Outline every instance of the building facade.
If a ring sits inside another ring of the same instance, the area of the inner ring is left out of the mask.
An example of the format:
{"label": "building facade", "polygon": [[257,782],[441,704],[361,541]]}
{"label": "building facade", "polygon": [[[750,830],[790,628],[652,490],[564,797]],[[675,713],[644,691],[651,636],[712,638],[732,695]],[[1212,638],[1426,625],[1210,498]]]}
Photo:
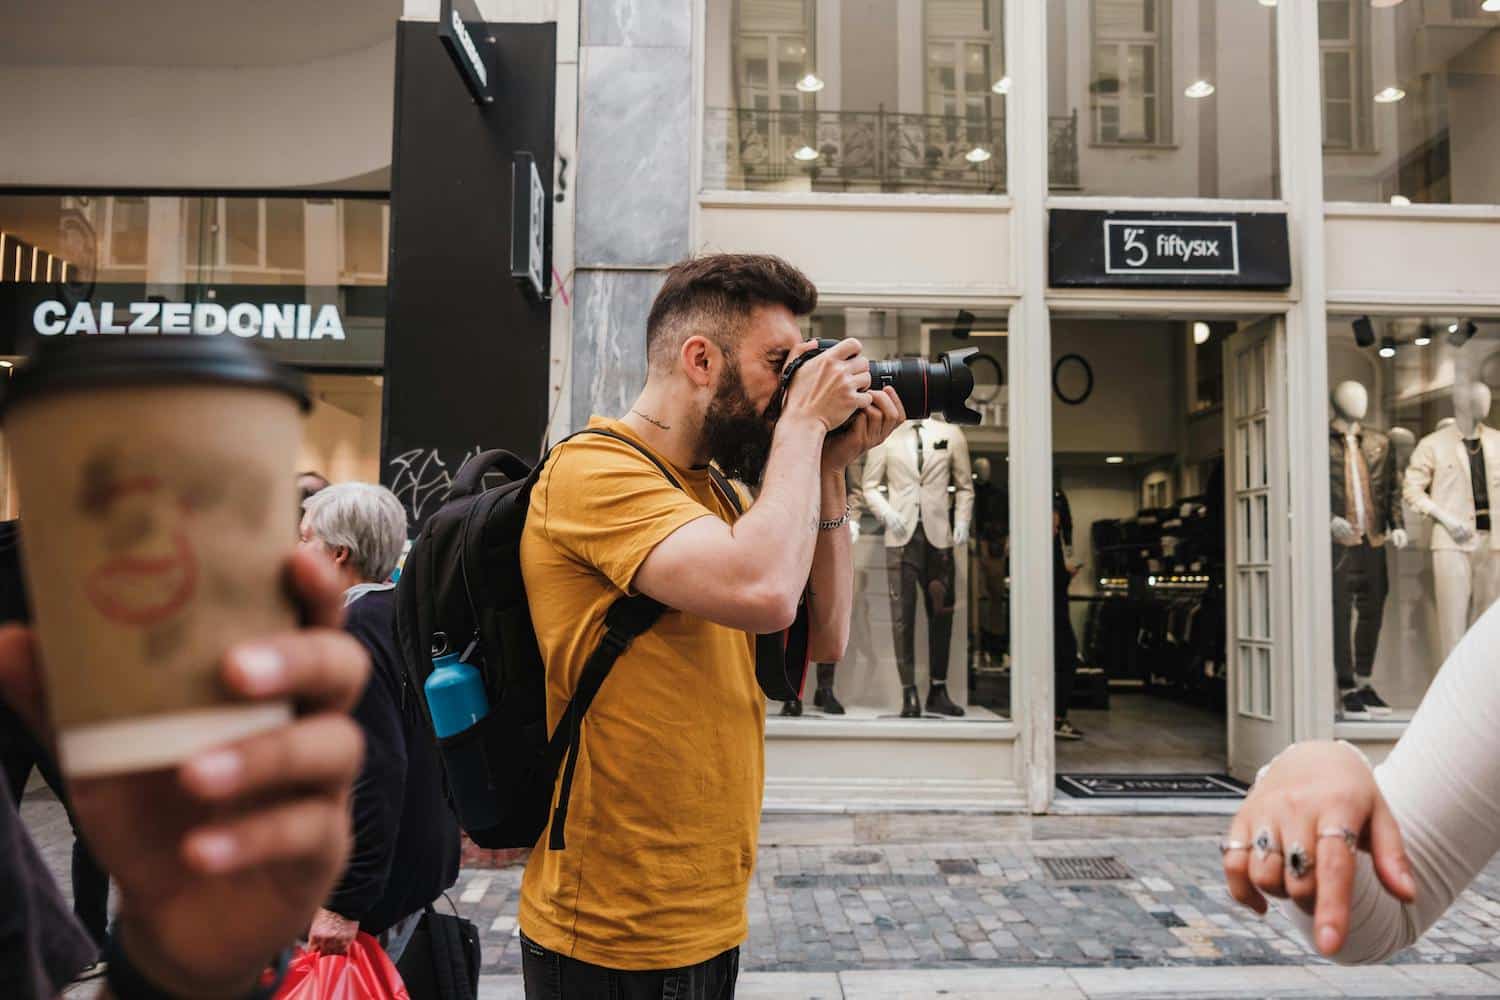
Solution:
{"label": "building facade", "polygon": [[[1483,425],[1500,378],[1500,115],[1500,5],[1485,0],[588,0],[480,0],[486,20],[557,22],[556,155],[553,163],[550,436],[625,410],[645,379],[645,316],[667,266],[697,251],[777,252],[806,271],[821,289],[809,335],[860,337],[873,357],[925,357],[973,347],[976,424],[932,420],[903,430],[849,478],[858,511],[855,629],[847,657],[810,680],[802,710],[767,704],[769,807],[1066,810],[1107,786],[1095,774],[1249,775],[1290,740],[1339,735],[1379,754],[1398,737],[1454,638],[1500,591],[1500,561],[1490,565],[1486,475],[1500,491],[1500,452]],[[396,20],[436,22],[438,0],[278,6],[233,24],[185,19],[146,35],[101,3],[86,30],[46,11],[0,44],[4,132],[35,139],[0,149],[0,314],[22,340],[44,324],[104,324],[102,298],[186,308],[193,322],[287,324],[274,349],[314,374],[321,398],[304,462],[336,477],[380,478],[380,442]],[[454,470],[395,455],[415,518]],[[928,511],[916,536],[905,477]],[[1085,738],[1054,737],[1062,713]]]}

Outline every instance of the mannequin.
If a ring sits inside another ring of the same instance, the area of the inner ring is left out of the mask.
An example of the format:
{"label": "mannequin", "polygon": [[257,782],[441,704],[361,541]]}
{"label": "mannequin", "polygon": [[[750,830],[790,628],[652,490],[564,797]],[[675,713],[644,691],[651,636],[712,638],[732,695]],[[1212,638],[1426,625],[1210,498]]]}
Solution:
{"label": "mannequin", "polygon": [[[936,418],[908,422],[868,454],[862,484],[865,504],[885,525],[885,541],[898,670],[903,687],[902,718],[919,717],[923,714],[916,687],[914,639],[917,591],[921,590],[928,617],[930,683],[926,711],[955,718],[965,712],[949,698],[946,685],[954,609],[956,605],[954,545],[964,546],[968,539],[975,497],[966,439],[957,428]],[[949,487],[953,489],[953,528],[949,529]]]}
{"label": "mannequin", "polygon": [[1361,424],[1368,412],[1368,390],[1359,382],[1345,381],[1335,386],[1331,398],[1334,415],[1329,431],[1334,635],[1334,656],[1342,716],[1348,719],[1390,715],[1391,710],[1370,684],[1389,584],[1384,546],[1387,538],[1398,551],[1407,545],[1393,448],[1387,434]]}
{"label": "mannequin", "polygon": [[1500,561],[1494,550],[1500,543],[1500,534],[1491,530],[1491,499],[1500,500],[1500,432],[1484,424],[1492,402],[1491,390],[1481,382],[1458,383],[1453,389],[1454,423],[1423,438],[1416,447],[1404,478],[1404,494],[1407,504],[1434,522],[1431,540],[1440,643],[1440,659],[1445,659],[1470,625],[1500,596]]}

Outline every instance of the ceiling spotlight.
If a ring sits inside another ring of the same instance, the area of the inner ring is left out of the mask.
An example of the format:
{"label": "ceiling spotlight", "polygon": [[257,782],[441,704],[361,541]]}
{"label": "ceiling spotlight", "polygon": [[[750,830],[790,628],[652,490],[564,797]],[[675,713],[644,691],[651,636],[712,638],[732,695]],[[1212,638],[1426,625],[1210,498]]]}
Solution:
{"label": "ceiling spotlight", "polygon": [[991,88],[993,92],[999,95],[1005,95],[1009,93],[1011,88],[1011,78],[1007,75],[1001,78],[994,83]]}
{"label": "ceiling spotlight", "polygon": [[1382,339],[1381,345],[1378,351],[1380,357],[1386,359],[1390,359],[1395,357],[1397,352],[1395,342],[1390,336]]}
{"label": "ceiling spotlight", "polygon": [[1484,0],[1481,6],[1482,11],[1493,13],[1500,13],[1500,0]]}
{"label": "ceiling spotlight", "polygon": [[1379,9],[1382,8],[1388,8],[1397,6],[1404,0],[1370,0],[1371,7]]}
{"label": "ceiling spotlight", "polygon": [[1412,203],[1409,197],[1399,194],[1390,196],[1389,203],[1393,206],[1410,206]]}
{"label": "ceiling spotlight", "polygon": [[1185,96],[1192,99],[1200,99],[1208,97],[1215,93],[1215,86],[1207,80],[1197,80],[1186,88],[1184,92]]}
{"label": "ceiling spotlight", "polygon": [[1208,324],[1202,321],[1193,323],[1193,340],[1196,345],[1202,345],[1207,343],[1211,335],[1211,331]]}
{"label": "ceiling spotlight", "polygon": [[1412,342],[1414,346],[1421,347],[1427,346],[1432,342],[1431,328],[1424,324],[1418,331]]}
{"label": "ceiling spotlight", "polygon": [[1368,316],[1359,316],[1352,321],[1352,327],[1357,345],[1362,348],[1367,348],[1374,345],[1375,339],[1375,334],[1372,322]]}
{"label": "ceiling spotlight", "polygon": [[1115,465],[1124,464],[1125,458],[1122,456],[1117,455],[1107,456],[1105,460],[1107,464]]}
{"label": "ceiling spotlight", "polygon": [[1406,92],[1401,88],[1394,86],[1387,86],[1376,94],[1373,99],[1376,103],[1385,104],[1395,103],[1400,101],[1405,98]]}
{"label": "ceiling spotlight", "polygon": [[797,160],[803,162],[811,162],[819,159],[820,155],[817,150],[808,145],[804,145],[792,153],[792,157]]}
{"label": "ceiling spotlight", "polygon": [[0,368],[9,369],[14,367],[14,362],[7,360],[0,360]]}
{"label": "ceiling spotlight", "polygon": [[800,92],[805,93],[817,93],[824,89],[825,83],[813,73],[808,73],[795,84],[796,89]]}
{"label": "ceiling spotlight", "polygon": [[1277,6],[1277,0],[1259,0],[1260,5],[1264,7],[1273,8]]}
{"label": "ceiling spotlight", "polygon": [[980,146],[976,146],[965,154],[965,159],[972,164],[981,164],[991,159],[993,154],[988,150]]}
{"label": "ceiling spotlight", "polygon": [[1471,320],[1465,320],[1450,326],[1449,330],[1448,341],[1450,345],[1456,348],[1462,348],[1477,332],[1477,325]]}

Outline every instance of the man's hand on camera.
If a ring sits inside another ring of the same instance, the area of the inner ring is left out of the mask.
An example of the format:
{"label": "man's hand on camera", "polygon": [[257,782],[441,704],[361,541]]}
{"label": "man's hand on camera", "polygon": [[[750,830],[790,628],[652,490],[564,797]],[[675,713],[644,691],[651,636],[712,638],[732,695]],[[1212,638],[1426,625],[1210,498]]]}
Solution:
{"label": "man's hand on camera", "polygon": [[825,474],[842,472],[853,460],[886,440],[906,419],[904,408],[894,389],[886,386],[883,390],[870,394],[871,404],[856,414],[854,421],[847,431],[831,435],[825,439],[821,463]]}
{"label": "man's hand on camera", "polygon": [[[869,362],[861,355],[862,347],[858,339],[848,338],[804,364],[792,379],[781,415],[781,421],[811,418],[820,422],[826,432],[839,428],[853,413],[871,406]],[[816,341],[809,341],[797,347],[788,362],[817,347]]]}
{"label": "man's hand on camera", "polygon": [[[364,688],[370,666],[362,647],[340,629],[343,591],[324,558],[303,551],[289,559],[288,580],[308,626],[229,650],[221,674],[227,691],[244,700],[294,701],[302,715],[292,723],[201,753],[177,768],[68,782],[76,820],[91,850],[120,888],[120,946],[149,982],[176,996],[233,997],[248,993],[268,961],[303,932],[344,867],[350,845],[349,793],[363,756],[363,736],[346,714]],[[50,746],[53,735],[44,718],[41,679],[31,632],[19,626],[0,627],[0,692]]]}

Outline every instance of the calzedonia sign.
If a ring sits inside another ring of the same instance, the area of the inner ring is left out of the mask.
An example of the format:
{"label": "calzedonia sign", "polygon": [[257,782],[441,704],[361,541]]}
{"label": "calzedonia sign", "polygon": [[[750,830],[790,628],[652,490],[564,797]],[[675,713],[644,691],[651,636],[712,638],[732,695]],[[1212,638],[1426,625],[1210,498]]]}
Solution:
{"label": "calzedonia sign", "polygon": [[1058,210],[1050,213],[1049,252],[1050,282],[1053,287],[1125,287],[1237,289],[1281,289],[1290,286],[1291,277],[1286,215],[1279,213],[1206,213]]}
{"label": "calzedonia sign", "polygon": [[33,333],[45,337],[80,335],[232,335],[241,337],[301,341],[330,339],[343,342],[347,335],[338,309],[329,303],[316,307],[308,304],[243,302],[231,304],[142,301],[125,303],[81,301],[73,305],[51,298],[38,303],[31,312]]}

